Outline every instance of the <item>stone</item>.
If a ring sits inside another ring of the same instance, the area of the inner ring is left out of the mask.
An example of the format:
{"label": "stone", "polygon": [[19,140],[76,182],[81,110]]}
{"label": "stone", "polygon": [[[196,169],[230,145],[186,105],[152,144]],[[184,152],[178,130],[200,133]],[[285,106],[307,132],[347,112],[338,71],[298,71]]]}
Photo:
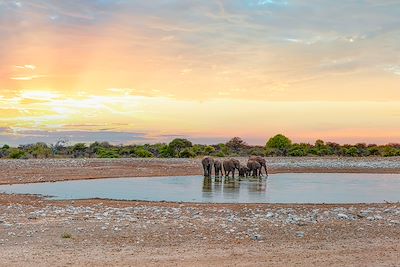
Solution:
{"label": "stone", "polygon": [[301,231],[297,231],[299,232],[296,232],[296,237],[303,238],[304,238],[305,234],[305,233]]}
{"label": "stone", "polygon": [[263,236],[259,234],[256,234],[252,236],[252,240],[257,241],[264,240],[264,237]]}
{"label": "stone", "polygon": [[338,213],[337,216],[338,219],[344,220],[348,220],[349,218],[349,216],[343,213]]}
{"label": "stone", "polygon": [[269,212],[266,214],[266,218],[269,219],[274,217],[275,216],[273,212]]}

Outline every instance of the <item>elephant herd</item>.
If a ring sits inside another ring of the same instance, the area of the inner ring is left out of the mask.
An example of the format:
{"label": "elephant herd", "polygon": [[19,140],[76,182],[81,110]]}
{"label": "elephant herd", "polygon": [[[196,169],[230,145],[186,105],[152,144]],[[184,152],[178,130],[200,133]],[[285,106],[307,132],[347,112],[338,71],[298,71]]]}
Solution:
{"label": "elephant herd", "polygon": [[233,158],[223,160],[223,162],[217,159],[213,159],[212,157],[207,156],[202,159],[202,164],[204,172],[204,176],[209,177],[212,175],[213,166],[215,171],[215,176],[224,176],[222,175],[229,176],[231,173],[233,179],[235,176],[235,170],[237,170],[240,177],[250,176],[254,176],[259,177],[262,175],[262,169],[264,168],[266,176],[268,176],[266,165],[266,161],[263,157],[259,156],[250,156],[246,165],[246,166],[241,164],[238,159],[231,159]]}

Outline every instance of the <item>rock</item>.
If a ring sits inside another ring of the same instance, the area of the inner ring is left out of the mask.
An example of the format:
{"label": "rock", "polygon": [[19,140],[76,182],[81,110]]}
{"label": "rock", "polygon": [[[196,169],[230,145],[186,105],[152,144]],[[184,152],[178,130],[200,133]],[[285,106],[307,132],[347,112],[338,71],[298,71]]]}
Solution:
{"label": "rock", "polygon": [[256,234],[252,236],[252,240],[258,241],[263,240],[264,240],[264,237],[263,236],[259,234]]}
{"label": "rock", "polygon": [[384,218],[382,216],[378,215],[373,215],[375,216],[370,216],[366,218],[371,221],[377,220],[381,220]]}
{"label": "rock", "polygon": [[344,220],[348,220],[349,218],[349,216],[343,213],[338,213],[337,216],[338,219]]}
{"label": "rock", "polygon": [[269,212],[266,214],[266,218],[269,219],[274,217],[275,216],[273,212]]}
{"label": "rock", "polygon": [[296,237],[303,238],[304,238],[305,234],[305,233],[301,231],[297,231],[299,232],[296,232]]}

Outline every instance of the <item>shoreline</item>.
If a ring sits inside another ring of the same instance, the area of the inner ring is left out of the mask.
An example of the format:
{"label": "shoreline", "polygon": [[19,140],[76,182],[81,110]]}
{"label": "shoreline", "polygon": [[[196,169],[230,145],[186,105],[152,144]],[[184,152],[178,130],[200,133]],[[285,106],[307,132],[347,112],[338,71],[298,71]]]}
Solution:
{"label": "shoreline", "polygon": [[[15,184],[77,180],[134,177],[180,176],[195,175],[202,175],[201,159],[161,159],[126,158],[122,159],[41,159],[19,160],[0,160],[0,185],[7,184]],[[400,174],[400,157],[384,158],[375,157],[363,158],[314,157],[273,157],[271,158],[266,158],[269,174],[284,173],[375,173]],[[243,165],[247,160],[247,158],[238,158]]]}

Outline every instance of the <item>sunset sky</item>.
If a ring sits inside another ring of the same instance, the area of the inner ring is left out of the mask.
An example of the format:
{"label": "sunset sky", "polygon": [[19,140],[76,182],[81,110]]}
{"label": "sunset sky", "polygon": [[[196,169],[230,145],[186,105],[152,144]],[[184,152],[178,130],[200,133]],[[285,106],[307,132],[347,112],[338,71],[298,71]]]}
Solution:
{"label": "sunset sky", "polygon": [[400,0],[319,1],[283,0],[146,1],[110,0],[85,0],[54,1],[46,0],[16,1],[0,0],[0,144],[21,144],[41,141],[52,143],[61,138],[74,142],[109,141],[113,143],[144,143],[167,142],[177,136],[188,138],[197,143],[212,143],[223,142],[234,136],[239,136],[251,144],[265,144],[266,139],[277,133],[283,133],[296,142],[314,142],[316,138],[343,143],[367,142],[380,144],[400,141]]}

